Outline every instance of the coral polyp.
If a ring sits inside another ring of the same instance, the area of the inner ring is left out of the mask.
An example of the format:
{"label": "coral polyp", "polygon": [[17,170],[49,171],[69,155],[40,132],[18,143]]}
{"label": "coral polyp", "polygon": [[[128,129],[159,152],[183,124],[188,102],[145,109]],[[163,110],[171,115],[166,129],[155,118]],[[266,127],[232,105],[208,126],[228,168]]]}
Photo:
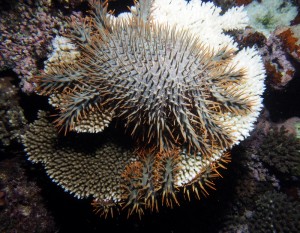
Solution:
{"label": "coral polyp", "polygon": [[[95,133],[103,133],[110,130],[109,125],[116,123],[116,127],[130,136],[132,141],[124,156],[118,153],[119,145],[111,144],[98,146],[94,153],[87,151],[80,152],[71,147],[63,147],[55,142],[47,142],[49,133],[56,138],[53,128],[47,126],[49,132],[37,133],[41,129],[38,122],[46,122],[43,117],[31,126],[23,140],[30,160],[43,163],[50,176],[67,190],[80,197],[92,196],[95,200],[94,204],[105,215],[113,212],[112,209],[127,208],[129,214],[136,213],[141,216],[146,208],[155,212],[161,205],[169,207],[180,204],[177,195],[181,189],[189,199],[192,192],[199,198],[201,193],[207,195],[207,187],[214,188],[213,178],[220,176],[217,169],[229,161],[228,150],[246,137],[251,130],[262,106],[261,95],[264,89],[264,70],[261,58],[255,48],[246,48],[240,49],[230,36],[225,34],[225,30],[242,29],[247,25],[247,17],[242,7],[230,9],[227,13],[220,15],[221,9],[216,7],[212,3],[186,2],[182,0],[167,1],[145,0],[136,3],[129,13],[122,14],[116,17],[107,12],[107,5],[94,1],[89,1],[93,12],[85,17],[76,15],[70,23],[72,30],[62,37],[57,37],[54,41],[54,52],[46,62],[43,74],[33,79],[36,92],[49,97],[49,103],[57,109],[57,116],[53,123],[67,135],[69,131]],[[98,173],[98,168],[90,171],[88,167],[96,165],[105,169]],[[111,160],[106,159],[104,148],[109,148]],[[81,155],[75,157],[67,153],[68,149]],[[59,151],[61,156],[52,156],[53,148]],[[38,146],[41,142],[36,135],[43,139],[43,146]],[[77,168],[64,171],[67,166]],[[183,14],[184,20],[179,19],[178,14]],[[87,176],[79,176],[81,172]]]}

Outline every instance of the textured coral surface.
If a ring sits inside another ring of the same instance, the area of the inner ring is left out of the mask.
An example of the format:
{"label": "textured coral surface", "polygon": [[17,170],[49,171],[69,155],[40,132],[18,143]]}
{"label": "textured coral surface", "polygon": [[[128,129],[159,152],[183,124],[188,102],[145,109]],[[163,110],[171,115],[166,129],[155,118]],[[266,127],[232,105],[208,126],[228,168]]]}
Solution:
{"label": "textured coral surface", "polygon": [[[52,69],[55,61],[44,63],[48,51],[54,52],[56,48],[68,49],[62,52],[74,52],[74,61],[78,61],[80,51],[70,39],[56,36],[58,32],[51,29],[53,25],[65,24],[64,18],[57,24],[53,16],[60,11],[75,22],[82,28],[86,16],[91,17],[87,9],[91,9],[86,1],[60,0],[8,1],[0,1],[1,14],[0,46],[9,44],[8,38],[13,38],[11,47],[5,47],[0,54],[0,89],[1,94],[0,109],[0,233],[22,232],[86,232],[90,233],[107,232],[202,232],[206,233],[223,232],[263,233],[268,232],[300,232],[299,225],[300,179],[296,169],[299,164],[295,136],[299,131],[300,106],[298,101],[300,87],[297,25],[299,17],[292,21],[292,25],[273,31],[268,39],[254,29],[222,31],[218,25],[224,21],[223,27],[229,29],[228,25],[232,22],[230,17],[239,12],[232,11],[226,15],[226,10],[241,3],[250,4],[249,0],[215,0],[214,3],[222,8],[223,17],[219,18],[219,9],[208,3],[206,11],[211,16],[200,21],[210,26],[200,33],[211,45],[227,38],[232,47],[238,48],[254,46],[262,57],[266,68],[267,75],[262,114],[253,125],[254,129],[246,140],[233,147],[231,151],[231,164],[228,156],[214,156],[215,160],[203,162],[201,156],[189,156],[186,150],[172,149],[172,153],[165,153],[161,158],[161,152],[149,157],[145,156],[145,152],[150,153],[152,149],[142,150],[137,148],[130,131],[134,125],[124,130],[125,117],[119,121],[115,111],[97,115],[97,108],[82,117],[71,133],[59,133],[51,122],[55,121],[63,109],[65,103],[59,92],[52,93],[49,97],[50,108],[45,97],[24,94],[18,87],[20,78],[23,90],[33,92],[31,83],[25,82],[26,78],[37,73],[37,68]],[[110,1],[109,9],[115,10],[115,16],[124,11],[129,12],[125,5],[133,5],[132,1]],[[166,15],[182,26],[193,15],[190,10],[177,11],[176,16]],[[24,137],[25,131],[28,138],[28,149],[31,153],[30,158],[36,162],[40,161],[41,165],[33,165],[27,160],[20,139]],[[37,119],[38,109],[46,110],[49,117]],[[277,131],[283,125],[292,135],[287,136],[285,132]],[[87,199],[80,200],[64,190],[70,191]],[[128,165],[127,159],[116,160],[121,154],[132,159]],[[23,39],[29,39],[40,43],[21,43]],[[205,35],[213,35],[217,39],[209,41]],[[23,9],[34,14],[17,14]],[[64,188],[58,186],[50,180],[50,176]],[[105,131],[99,135],[89,134],[96,131]],[[138,213],[127,219],[127,214],[132,212]],[[67,66],[71,64],[65,55],[64,61]],[[104,197],[118,197],[122,199],[108,199]],[[39,54],[31,53],[33,47]],[[139,221],[139,213],[145,216]],[[290,2],[299,5],[299,0]],[[108,218],[99,218],[101,213]],[[75,133],[83,130],[89,133]],[[129,17],[127,13],[119,17]],[[221,175],[224,179],[214,179]],[[22,30],[15,32],[20,25]],[[93,124],[99,119],[100,124]],[[115,183],[122,184],[116,188]],[[177,156],[171,156],[174,151]],[[110,219],[111,211],[114,217]],[[46,47],[52,43],[53,47]],[[39,14],[45,16],[38,18]]]}

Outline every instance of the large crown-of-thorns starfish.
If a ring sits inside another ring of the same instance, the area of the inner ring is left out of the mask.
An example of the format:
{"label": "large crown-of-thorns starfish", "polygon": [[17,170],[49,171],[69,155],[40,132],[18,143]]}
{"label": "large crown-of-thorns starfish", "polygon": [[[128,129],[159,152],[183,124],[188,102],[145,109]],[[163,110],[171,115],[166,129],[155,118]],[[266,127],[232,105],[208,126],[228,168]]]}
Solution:
{"label": "large crown-of-thorns starfish", "polygon": [[[253,106],[257,104],[249,95],[247,89],[243,90],[240,85],[246,77],[246,69],[236,67],[232,62],[236,55],[236,51],[228,46],[213,48],[207,45],[194,33],[189,32],[187,28],[181,28],[175,25],[157,23],[152,16],[154,9],[150,7],[153,2],[149,0],[136,3],[135,11],[129,16],[119,19],[107,14],[107,7],[95,2],[91,2],[95,12],[93,16],[72,22],[73,30],[69,37],[80,53],[77,60],[69,64],[60,61],[51,65],[46,75],[33,79],[37,86],[36,90],[43,95],[59,95],[60,101],[54,101],[60,112],[56,122],[58,126],[66,129],[80,131],[82,123],[93,120],[107,122],[113,117],[123,120],[130,134],[143,145],[147,144],[157,148],[162,151],[179,145],[206,155],[212,154],[213,150],[218,150],[230,147],[234,142],[232,122],[224,120],[224,116],[248,116],[252,111]],[[100,131],[95,128],[91,131]]]}
{"label": "large crown-of-thorns starfish", "polygon": [[[264,70],[262,60],[255,48],[239,49],[231,37],[223,32],[227,30],[242,29],[247,25],[247,17],[242,7],[233,8],[220,16],[221,9],[210,3],[204,3],[194,0],[187,2],[183,0],[140,0],[129,12],[116,17],[107,12],[107,5],[94,1],[90,1],[93,12],[87,17],[74,16],[70,22],[72,30],[62,37],[57,37],[54,42],[54,50],[52,56],[47,60],[44,75],[33,78],[38,94],[49,96],[49,103],[58,109],[58,115],[54,123],[66,132],[70,131],[97,133],[103,131],[113,119],[118,120],[118,128],[121,124],[131,136],[134,142],[133,155],[126,153],[129,157],[122,162],[124,166],[121,172],[119,164],[112,184],[108,181],[94,187],[90,181],[80,180],[80,185],[73,185],[80,169],[76,170],[73,179],[71,168],[67,177],[60,171],[60,163],[67,168],[75,163],[86,164],[89,160],[72,158],[60,162],[60,157],[49,157],[51,145],[41,153],[37,150],[39,142],[30,130],[24,141],[30,160],[44,162],[49,175],[66,189],[80,197],[94,196],[107,214],[112,206],[120,205],[129,209],[129,213],[135,212],[142,214],[144,208],[157,209],[157,197],[161,196],[164,205],[171,206],[178,201],[175,194],[181,186],[189,197],[188,185],[199,195],[195,183],[199,183],[200,190],[206,194],[205,184],[211,186],[210,179],[218,174],[216,168],[223,166],[222,161],[228,161],[227,150],[249,135],[262,106],[262,95],[264,88]],[[105,168],[112,166],[103,157],[103,148],[97,148],[97,158],[90,158],[96,163],[105,164]],[[102,182],[102,175],[98,176],[92,172],[89,176]],[[31,141],[36,141],[36,147],[30,146]],[[32,126],[31,131],[38,131],[37,126]],[[109,168],[105,176],[111,177]],[[65,155],[65,147],[60,152]],[[117,151],[114,146],[111,151]]]}

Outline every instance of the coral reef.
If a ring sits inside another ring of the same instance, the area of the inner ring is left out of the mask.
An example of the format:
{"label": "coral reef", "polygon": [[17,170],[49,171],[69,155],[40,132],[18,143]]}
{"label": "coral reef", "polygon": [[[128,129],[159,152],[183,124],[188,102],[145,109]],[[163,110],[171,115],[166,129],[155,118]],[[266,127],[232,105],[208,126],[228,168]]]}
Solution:
{"label": "coral reef", "polygon": [[[255,125],[255,129],[247,139],[232,148],[231,155],[225,151],[205,156],[197,151],[188,150],[187,142],[172,141],[173,145],[163,147],[162,151],[154,139],[148,146],[147,137],[141,139],[137,129],[130,135],[136,125],[126,126],[127,118],[119,115],[120,109],[112,111],[96,107],[82,111],[80,118],[74,120],[73,132],[59,133],[53,123],[64,110],[65,106],[80,105],[72,91],[73,86],[62,95],[63,85],[48,93],[50,106],[46,104],[47,98],[23,94],[18,87],[16,77],[12,80],[4,69],[15,69],[21,79],[23,90],[32,92],[36,84],[29,83],[38,72],[42,78],[63,64],[66,69],[81,69],[80,64],[87,54],[74,37],[81,36],[71,31],[60,11],[67,16],[67,21],[87,37],[97,31],[90,24],[95,16],[86,0],[5,0],[0,2],[0,46],[7,42],[4,38],[11,37],[15,43],[9,44],[11,51],[6,47],[1,47],[0,62],[0,232],[90,232],[199,232],[255,232],[299,232],[299,204],[300,196],[298,144],[295,137],[300,138],[298,94],[300,81],[296,78],[299,73],[299,16],[288,26],[272,29],[268,38],[253,28],[243,30],[248,18],[243,18],[241,26],[229,28],[225,25],[233,24],[236,15],[245,16],[243,12],[234,12],[242,9],[234,6],[249,5],[253,0],[214,0],[215,5],[220,6],[222,11],[211,3],[203,3],[192,0],[187,5],[178,0],[162,1],[162,8],[156,16],[159,23],[173,19],[179,31],[186,26],[182,18],[189,20],[200,13],[202,23],[191,22],[187,34],[194,30],[193,25],[203,27],[200,37],[204,49],[208,42],[211,49],[206,51],[212,57],[204,56],[203,61],[213,60],[220,49],[212,49],[220,41],[227,41],[234,52],[225,57],[226,52],[217,60],[220,70],[226,65],[220,59],[232,65],[232,60],[246,47],[254,47],[262,57],[267,73],[264,109]],[[141,12],[148,12],[139,4],[117,17],[111,16],[127,10],[126,5],[134,4],[125,0],[111,0],[107,9],[114,11],[108,14],[109,21],[116,25],[120,19],[126,24]],[[25,160],[20,141],[24,144],[29,160],[41,164],[33,166]],[[39,113],[38,119],[28,126],[24,113],[30,122],[36,117],[36,111],[41,108],[48,111]],[[176,13],[166,14],[169,2],[178,4],[172,7]],[[172,68],[171,63],[178,60],[179,53],[170,60],[168,72]],[[138,215],[127,219],[125,214],[120,216],[116,214],[125,211],[129,215]],[[149,93],[148,98],[152,100],[156,93],[151,94],[150,88],[142,93]],[[99,219],[99,214],[104,216],[113,215],[113,219]],[[205,75],[219,69],[207,67]],[[55,29],[51,29],[51,20],[57,20]],[[118,95],[128,102],[128,98],[123,92]],[[63,24],[65,29],[63,34],[57,32]],[[300,0],[290,0],[297,7]],[[241,126],[229,125],[234,131]],[[145,105],[132,103],[132,108]],[[33,43],[21,43],[30,38]],[[176,121],[173,128],[179,135],[180,129],[175,129]],[[46,54],[53,52],[45,62]],[[204,202],[198,199],[209,196]],[[228,107],[228,102],[218,105]],[[49,177],[61,187],[56,187]],[[106,36],[113,32],[105,30]],[[141,221],[135,220],[145,214]],[[172,50],[169,43],[166,51]],[[99,25],[104,22],[100,16]],[[147,49],[140,48],[147,55]],[[179,115],[180,123],[185,122]],[[133,96],[139,93],[133,90]],[[88,98],[83,94],[79,98]],[[159,210],[160,214],[151,214]],[[123,33],[124,41],[128,38]],[[172,36],[181,35],[173,32]],[[163,122],[168,122],[167,115]],[[183,9],[175,11],[178,6]],[[44,32],[45,27],[51,30]],[[249,75],[243,72],[242,77]],[[38,49],[39,55],[33,50]],[[260,7],[264,1],[259,1]],[[39,44],[39,38],[44,42]],[[87,205],[92,201],[92,206]]]}
{"label": "coral reef", "polygon": [[51,50],[49,46],[52,38],[56,35],[63,25],[62,16],[59,12],[52,13],[48,4],[50,2],[46,0],[40,0],[36,1],[19,1],[11,7],[13,8],[6,10],[1,9],[0,36],[0,47],[1,51],[0,58],[0,70],[11,69],[21,78],[21,85],[24,92],[32,92],[33,88],[29,81],[33,76],[39,73],[39,61],[46,58],[46,54]]}
{"label": "coral reef", "polygon": [[[223,168],[229,157],[227,150],[248,136],[262,107],[261,95],[264,90],[264,70],[261,58],[255,48],[239,49],[231,37],[223,32],[235,29],[243,29],[247,24],[247,17],[242,7],[235,7],[220,15],[221,10],[211,3],[185,2],[181,0],[171,1],[150,1],[135,2],[130,12],[122,14],[117,17],[107,13],[107,6],[95,1],[89,1],[94,12],[84,17],[78,14],[71,18],[71,30],[63,37],[55,37],[53,54],[45,63],[44,74],[34,77],[35,91],[41,95],[49,96],[49,103],[59,111],[54,123],[68,135],[68,131],[97,133],[109,130],[108,126],[114,120],[118,120],[118,128],[128,132],[133,140],[130,150],[119,156],[120,146],[100,144],[93,153],[74,151],[76,146],[63,146],[57,134],[42,113],[22,139],[30,160],[42,163],[50,177],[67,190],[79,197],[92,196],[103,213],[107,214],[115,206],[128,207],[128,214],[135,212],[141,215],[145,209],[156,210],[161,197],[162,204],[172,207],[174,203],[179,204],[176,197],[177,190],[182,187],[188,199],[193,192],[198,198],[202,194],[207,195],[206,186],[214,188],[213,178],[220,176],[217,169]],[[179,13],[186,16],[186,20],[182,21],[177,17]],[[96,170],[96,166],[104,167],[103,171]],[[110,159],[105,156],[108,152]]]}
{"label": "coral reef", "polygon": [[[255,194],[251,196],[253,202],[249,203],[243,203],[244,199],[237,203],[239,206],[240,212],[235,213],[235,215],[228,215],[226,220],[225,227],[218,232],[240,232],[247,233],[256,232],[260,233],[283,232],[291,232],[295,233],[299,231],[300,227],[299,223],[300,215],[299,217],[300,204],[298,200],[293,199],[285,194],[274,190],[265,188],[265,192],[264,193],[260,187],[259,194]],[[244,191],[245,195],[248,189]]]}
{"label": "coral reef", "polygon": [[271,33],[267,39],[264,35],[249,28],[242,33],[237,36],[239,42],[245,45],[249,46],[254,45],[259,47],[259,51],[263,59],[265,66],[267,74],[267,84],[276,90],[284,90],[288,84],[293,78],[295,75],[296,69],[299,64],[299,56],[298,52],[299,48],[299,35],[298,31],[299,25],[287,27],[280,27]]}
{"label": "coral reef", "polygon": [[282,27],[275,31],[275,33],[277,36],[281,41],[284,47],[290,56],[292,56],[296,61],[300,62],[300,25],[292,25],[294,26],[286,27]]}
{"label": "coral reef", "polygon": [[271,0],[265,0],[263,1],[254,1],[245,7],[249,16],[251,28],[248,28],[243,34],[238,36],[241,42],[247,45],[255,44],[259,46],[259,51],[263,58],[267,74],[267,83],[273,88],[277,90],[283,90],[290,81],[291,81],[295,74],[296,66],[299,65],[299,27],[297,20],[291,21],[297,16],[298,12],[297,7],[293,6],[293,2],[278,0],[275,1]]}
{"label": "coral reef", "polygon": [[295,73],[295,69],[291,62],[288,58],[288,55],[281,41],[275,34],[271,34],[261,51],[264,61],[267,73],[268,73],[268,82],[274,89],[281,90],[291,81]]}
{"label": "coral reef", "polygon": [[[252,134],[251,139],[243,142],[240,146],[238,156],[232,159],[235,164],[232,177],[235,181],[233,196],[231,200],[228,204],[227,213],[223,217],[223,228],[218,232],[275,232],[299,232],[299,215],[296,210],[291,210],[295,205],[295,209],[299,209],[299,175],[297,175],[299,163],[299,151],[293,150],[299,146],[299,140],[295,138],[295,134],[288,134],[284,128],[278,128],[278,126],[292,124],[293,121],[288,120],[282,124],[271,122],[267,113],[261,115],[257,128]],[[291,154],[295,154],[291,160]],[[276,153],[276,157],[272,156]]]}
{"label": "coral reef", "polygon": [[21,135],[22,129],[27,122],[23,113],[23,109],[19,105],[18,101],[19,101],[17,94],[18,90],[11,82],[13,78],[7,77],[2,77],[0,80],[0,151],[4,147],[9,146],[13,144],[13,142],[21,142]]}

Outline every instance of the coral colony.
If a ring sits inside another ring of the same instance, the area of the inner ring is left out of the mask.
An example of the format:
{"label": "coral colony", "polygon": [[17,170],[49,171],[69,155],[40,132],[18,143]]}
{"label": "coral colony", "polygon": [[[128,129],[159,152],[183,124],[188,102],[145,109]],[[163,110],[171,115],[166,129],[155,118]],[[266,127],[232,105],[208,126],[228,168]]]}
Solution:
{"label": "coral colony", "polygon": [[275,29],[279,26],[286,26],[290,24],[290,21],[294,19],[298,15],[297,7],[293,6],[289,1],[277,0],[278,1],[270,0],[263,0],[260,2],[254,1],[250,4],[246,6],[245,10],[246,10],[250,20],[249,24],[259,32],[263,33],[267,39]]}
{"label": "coral colony", "polygon": [[[213,178],[220,176],[219,170],[230,160],[228,151],[246,137],[253,128],[262,106],[265,72],[261,58],[255,48],[246,48],[240,49],[230,36],[224,33],[228,30],[244,29],[249,21],[243,7],[235,7],[220,15],[221,9],[209,2],[205,3],[194,0],[187,2],[183,0],[145,0],[136,2],[130,13],[125,13],[116,17],[107,12],[107,5],[103,5],[96,1],[89,1],[94,12],[85,17],[77,16],[73,18],[71,24],[72,30],[64,35],[55,37],[53,53],[46,62],[44,74],[34,78],[35,91],[40,95],[49,96],[49,103],[57,109],[57,115],[55,119],[47,117],[47,112],[40,112],[38,120],[32,124],[23,138],[23,142],[30,160],[44,165],[49,176],[62,187],[79,198],[92,197],[97,211],[104,215],[113,214],[115,210],[128,209],[128,216],[136,212],[140,217],[146,209],[156,212],[160,206],[172,207],[179,204],[178,192],[182,192],[189,199],[192,194],[198,197],[208,195],[208,188],[214,188]],[[131,146],[123,147],[117,140],[101,137],[115,121],[116,126],[130,136],[133,142]],[[97,142],[90,146],[79,140],[80,135],[92,135]]]}
{"label": "coral colony", "polygon": [[[0,29],[0,37],[1,41],[0,46],[0,71],[10,68],[19,76],[22,88],[23,91],[29,93],[33,91],[33,87],[29,81],[32,77],[38,73],[38,61],[43,59],[48,50],[49,41],[50,41],[63,25],[62,15],[59,11],[55,13],[55,16],[51,14],[48,6],[50,1],[13,1],[12,5],[18,2],[14,8],[8,12],[4,11],[1,12]],[[10,3],[12,1],[7,1],[6,4]]]}

